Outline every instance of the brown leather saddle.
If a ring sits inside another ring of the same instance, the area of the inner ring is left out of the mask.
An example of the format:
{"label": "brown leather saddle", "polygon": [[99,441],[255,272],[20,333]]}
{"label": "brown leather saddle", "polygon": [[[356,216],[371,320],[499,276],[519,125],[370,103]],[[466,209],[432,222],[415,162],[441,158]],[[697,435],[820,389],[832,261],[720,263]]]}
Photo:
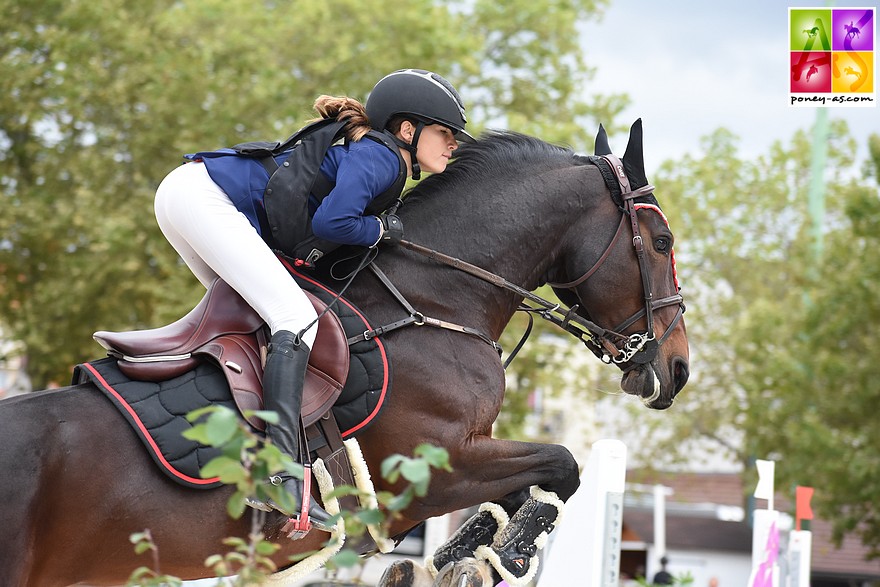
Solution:
{"label": "brown leather saddle", "polygon": [[[120,370],[131,379],[156,382],[171,379],[192,370],[201,360],[212,360],[222,368],[235,402],[241,412],[262,409],[262,377],[268,339],[268,329],[262,319],[233,288],[218,278],[211,285],[200,303],[182,318],[166,326],[154,329],[125,332],[97,331],[92,337],[117,359]],[[302,413],[305,427],[313,424],[330,409],[341,393],[349,371],[349,352],[347,339],[338,317],[318,298],[306,292],[320,317],[317,338],[310,356],[305,382]],[[246,419],[255,428],[263,430],[266,423],[252,415]]]}

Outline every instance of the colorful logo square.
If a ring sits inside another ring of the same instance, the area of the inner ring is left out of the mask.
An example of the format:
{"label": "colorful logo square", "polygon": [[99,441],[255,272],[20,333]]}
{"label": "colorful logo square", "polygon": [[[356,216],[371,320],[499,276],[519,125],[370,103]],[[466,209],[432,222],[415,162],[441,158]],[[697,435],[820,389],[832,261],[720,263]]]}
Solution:
{"label": "colorful logo square", "polygon": [[874,28],[873,23],[874,9],[841,9],[832,11],[832,50],[837,51],[872,51],[874,47]]}
{"label": "colorful logo square", "polygon": [[875,63],[876,8],[870,7],[838,7],[815,8],[789,8],[789,103],[793,106],[876,106]]}
{"label": "colorful logo square", "polygon": [[827,93],[832,91],[832,53],[828,52],[791,52],[791,68],[792,76],[790,92],[795,93]]}
{"label": "colorful logo square", "polygon": [[845,93],[874,93],[874,77],[870,73],[874,71],[873,52],[834,52],[833,60],[832,92]]}
{"label": "colorful logo square", "polygon": [[828,9],[790,9],[790,51],[832,51],[831,36],[832,11]]}

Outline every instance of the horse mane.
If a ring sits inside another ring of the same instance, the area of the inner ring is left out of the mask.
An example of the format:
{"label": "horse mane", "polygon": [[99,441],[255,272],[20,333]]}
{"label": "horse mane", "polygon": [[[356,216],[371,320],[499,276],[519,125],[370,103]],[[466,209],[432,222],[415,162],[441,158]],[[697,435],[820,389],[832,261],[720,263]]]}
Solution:
{"label": "horse mane", "polygon": [[[491,130],[483,133],[475,143],[463,143],[454,153],[453,159],[444,172],[427,177],[406,193],[406,204],[413,203],[442,191],[452,192],[467,187],[472,189],[474,185],[489,178],[522,177],[538,167],[542,170],[558,167],[592,165],[597,158],[576,153],[572,149],[549,143],[535,137],[511,131],[501,130]],[[605,179],[616,205],[623,210],[620,191],[612,174],[611,179]],[[653,193],[637,198],[637,202],[660,206]]]}
{"label": "horse mane", "polygon": [[452,190],[459,186],[472,186],[477,182],[484,181],[488,178],[496,178],[523,174],[525,170],[541,165],[544,169],[555,166],[580,165],[586,163],[570,149],[548,143],[537,138],[511,131],[492,130],[485,132],[475,143],[464,143],[453,153],[453,159],[443,173],[430,175],[407,193],[407,203],[428,197],[439,191]]}

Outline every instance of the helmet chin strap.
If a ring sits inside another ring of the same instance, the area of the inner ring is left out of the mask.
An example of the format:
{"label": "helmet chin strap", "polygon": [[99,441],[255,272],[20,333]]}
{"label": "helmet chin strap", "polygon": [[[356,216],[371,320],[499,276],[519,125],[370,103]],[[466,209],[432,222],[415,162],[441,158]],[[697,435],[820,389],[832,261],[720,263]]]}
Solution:
{"label": "helmet chin strap", "polygon": [[420,167],[417,158],[417,144],[421,133],[426,124],[422,121],[417,121],[415,129],[411,143],[407,143],[395,135],[391,135],[395,143],[400,147],[406,150],[410,153],[411,157],[412,179],[416,180],[420,180]]}

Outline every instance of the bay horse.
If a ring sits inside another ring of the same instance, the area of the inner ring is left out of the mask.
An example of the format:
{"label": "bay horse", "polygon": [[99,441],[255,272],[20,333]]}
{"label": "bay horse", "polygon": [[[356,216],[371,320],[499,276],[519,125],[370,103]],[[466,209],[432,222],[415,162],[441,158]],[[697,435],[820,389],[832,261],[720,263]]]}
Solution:
{"label": "bay horse", "polygon": [[[390,528],[391,535],[402,534],[428,518],[483,504],[479,511],[434,557],[436,563],[451,564],[480,552],[510,584],[523,584],[534,571],[542,537],[554,528],[561,506],[579,487],[578,463],[564,446],[492,438],[492,426],[504,403],[505,374],[495,342],[528,293],[549,282],[569,309],[549,308],[563,315],[556,323],[580,335],[593,353],[622,370],[621,388],[653,409],[667,409],[688,379],[688,345],[672,251],[673,235],[644,177],[640,120],[633,125],[623,160],[613,157],[601,126],[594,158],[513,132],[490,132],[475,144],[462,146],[446,173],[427,178],[408,194],[399,212],[410,246],[384,247],[376,261],[399,292],[423,315],[466,326],[485,336],[471,336],[449,329],[424,327],[401,328],[382,336],[394,366],[393,389],[374,423],[356,435],[377,490],[394,490],[381,476],[379,465],[389,454],[411,454],[418,444],[429,443],[447,449],[453,470],[434,473],[427,496],[416,500]],[[49,587],[83,583],[94,586],[123,584],[134,568],[151,563],[134,552],[128,536],[148,528],[159,550],[161,571],[186,580],[211,576],[203,564],[208,555],[225,552],[223,537],[248,535],[249,516],[234,521],[225,512],[230,486],[199,492],[179,486],[158,470],[122,416],[91,383],[8,398],[0,403],[0,580],[13,587]],[[345,295],[372,321],[385,324],[401,319],[401,303],[367,271],[356,278]],[[298,542],[280,538],[281,549],[273,558],[280,567],[290,566],[288,556],[319,548],[328,535],[315,530]],[[442,257],[447,254],[459,268],[476,268],[495,279],[450,267]]]}

